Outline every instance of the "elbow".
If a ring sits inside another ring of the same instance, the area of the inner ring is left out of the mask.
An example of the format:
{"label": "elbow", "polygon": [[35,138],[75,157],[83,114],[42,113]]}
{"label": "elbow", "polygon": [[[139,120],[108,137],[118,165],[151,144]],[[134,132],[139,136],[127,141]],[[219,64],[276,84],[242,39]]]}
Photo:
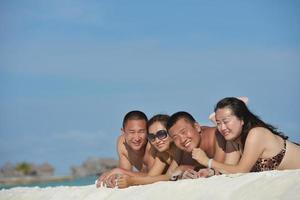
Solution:
{"label": "elbow", "polygon": [[249,173],[250,171],[250,169],[243,167],[239,167],[239,165],[236,169],[235,171],[234,169],[234,173]]}
{"label": "elbow", "polygon": [[249,173],[250,171],[249,169],[240,167],[238,166],[231,166],[230,168],[224,169],[217,169],[217,171],[218,171],[222,174],[232,174],[245,173]]}

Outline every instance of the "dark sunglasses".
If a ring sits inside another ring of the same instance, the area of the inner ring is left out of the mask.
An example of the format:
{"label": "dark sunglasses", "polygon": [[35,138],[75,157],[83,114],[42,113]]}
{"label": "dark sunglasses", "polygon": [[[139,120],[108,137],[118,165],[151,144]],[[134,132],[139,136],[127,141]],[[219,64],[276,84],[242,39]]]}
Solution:
{"label": "dark sunglasses", "polygon": [[149,133],[148,132],[148,137],[147,135],[149,141],[154,142],[156,137],[157,138],[160,139],[158,140],[164,139],[168,136],[168,132],[165,130],[160,130],[155,133],[157,134]]}

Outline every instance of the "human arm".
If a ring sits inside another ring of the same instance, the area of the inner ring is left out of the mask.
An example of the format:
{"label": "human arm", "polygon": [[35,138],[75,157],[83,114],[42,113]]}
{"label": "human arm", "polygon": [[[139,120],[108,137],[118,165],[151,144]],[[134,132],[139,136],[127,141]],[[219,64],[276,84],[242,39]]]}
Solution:
{"label": "human arm", "polygon": [[118,167],[113,169],[109,171],[104,172],[96,181],[96,186],[97,188],[102,186],[103,185],[107,186],[108,185],[113,186],[112,182],[113,176],[111,175],[118,174],[122,174],[127,168],[127,170],[131,170],[132,166],[128,159],[126,155],[125,140],[125,139],[124,135],[120,135],[117,140],[116,147],[119,159],[118,163]]}
{"label": "human arm", "polygon": [[183,160],[186,159],[187,154],[181,151],[178,152],[181,152],[177,154],[176,159],[176,160],[174,159],[171,164],[167,172],[170,178],[170,180],[174,180],[181,179],[190,178],[190,173],[187,172],[189,172],[195,168],[195,166],[193,165],[187,164],[183,164],[179,165],[180,162],[181,164]]}
{"label": "human arm", "polygon": [[226,146],[226,152],[225,159],[224,163],[230,165],[236,165],[238,164],[240,159],[241,159],[241,155],[240,151],[236,148],[235,149],[234,145],[232,141],[227,141]]}
{"label": "human arm", "polygon": [[132,165],[130,161],[129,160],[128,155],[128,151],[126,147],[126,144],[124,135],[120,135],[117,142],[117,151],[119,159],[118,166],[120,168],[127,170],[132,170]]}
{"label": "human arm", "polygon": [[192,169],[188,169],[183,173],[182,178],[183,179],[190,179],[205,178],[215,175],[216,175],[216,174],[215,170],[207,168],[203,168],[198,171],[196,171]]}
{"label": "human arm", "polygon": [[[239,161],[241,156],[239,151],[233,147],[233,142],[229,141],[225,141],[223,137],[224,144],[222,141],[222,138],[218,137],[221,135],[218,135],[217,139],[220,142],[217,142],[216,149],[216,153],[212,160],[214,160],[220,163],[224,163],[230,165],[236,165]],[[220,171],[215,168],[214,171],[214,175],[218,175],[226,172],[223,170]],[[221,144],[222,146],[218,145]],[[225,148],[225,152],[224,150]]]}
{"label": "human arm", "polygon": [[119,159],[118,167],[111,170],[102,174],[98,179],[96,182],[96,186],[99,187],[103,185],[110,187],[114,187],[115,185],[115,178],[120,175],[123,174],[129,176],[144,176],[147,174],[143,172],[133,172],[132,169],[132,165],[128,157],[128,152],[126,148],[125,138],[124,135],[120,135],[117,141],[117,151]]}
{"label": "human arm", "polygon": [[217,129],[215,129],[215,134],[216,138],[214,153],[215,151],[213,159],[219,162],[224,162],[226,153],[225,154],[226,150],[226,141],[222,135],[221,135]]}
{"label": "human arm", "polygon": [[169,180],[169,176],[165,174],[157,176],[133,177],[131,177],[122,175],[118,180],[117,183],[118,188],[126,188],[130,186],[137,185],[144,185],[149,184],[160,181],[167,181]]}
{"label": "human arm", "polygon": [[154,165],[152,167],[148,173],[147,176],[142,177],[134,176],[121,176],[118,180],[118,184],[117,182],[118,188],[124,188],[135,185],[141,185],[150,184],[159,181],[164,181],[169,180],[169,176],[165,174],[166,175],[162,175],[163,172],[167,164],[164,162],[157,156],[155,159]]}
{"label": "human arm", "polygon": [[[249,172],[257,160],[263,152],[264,150],[264,132],[263,128],[255,128],[251,129],[247,137],[243,154],[239,162],[235,164],[224,164],[214,160],[211,161],[211,164],[212,168],[216,169],[224,173],[242,173]],[[192,157],[196,160],[201,164],[208,167],[208,163],[209,159],[205,153],[204,151],[199,148],[195,148],[192,153]]]}
{"label": "human arm", "polygon": [[[205,151],[209,156],[211,158],[212,158],[217,161],[222,163],[224,162],[226,153],[225,154],[226,148],[226,141],[224,138],[216,128],[213,128],[209,129],[211,137],[209,138],[211,139],[210,148],[206,148]],[[192,178],[207,177],[220,174],[220,172],[216,170],[209,169],[202,165],[199,165],[197,170],[195,169],[190,169],[186,171],[183,175],[183,178]]]}
{"label": "human arm", "polygon": [[150,176],[156,176],[161,175],[167,166],[167,164],[161,160],[162,159],[158,156],[156,156],[155,159],[154,163],[152,167],[149,171],[147,175]]}
{"label": "human arm", "polygon": [[[175,154],[175,158],[166,157],[160,156],[158,155],[155,160],[155,162],[153,166],[146,177],[134,177],[122,176],[118,181],[118,186],[119,188],[123,188],[134,185],[139,185],[150,184],[159,181],[166,181],[171,180],[172,176],[177,179],[179,177],[181,177],[182,173],[188,168],[192,168],[192,166],[185,165],[179,166],[178,165],[178,161],[179,163],[182,155],[182,152],[178,149]],[[163,160],[167,160],[171,158],[171,162],[166,173],[167,174],[162,174],[167,165]]]}

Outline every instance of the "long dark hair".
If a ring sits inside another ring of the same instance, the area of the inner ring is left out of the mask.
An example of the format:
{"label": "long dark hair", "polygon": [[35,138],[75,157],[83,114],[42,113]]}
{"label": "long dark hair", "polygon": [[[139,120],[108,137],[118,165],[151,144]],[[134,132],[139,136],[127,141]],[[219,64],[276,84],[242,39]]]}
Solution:
{"label": "long dark hair", "polygon": [[219,101],[216,105],[214,110],[215,112],[219,109],[225,108],[229,108],[232,112],[232,114],[236,116],[239,119],[244,121],[244,124],[242,128],[241,139],[242,144],[245,145],[245,142],[249,132],[252,128],[258,127],[262,127],[267,129],[271,131],[272,133],[281,137],[286,140],[287,138],[288,140],[288,136],[285,136],[282,132],[278,131],[275,127],[262,121],[259,117],[255,115],[249,110],[244,102],[236,98],[232,97],[228,97]]}
{"label": "long dark hair", "polygon": [[150,126],[156,122],[160,122],[165,128],[167,126],[168,118],[169,120],[169,115],[163,114],[156,114],[158,115],[154,115],[148,122],[147,124],[147,128],[148,130]]}

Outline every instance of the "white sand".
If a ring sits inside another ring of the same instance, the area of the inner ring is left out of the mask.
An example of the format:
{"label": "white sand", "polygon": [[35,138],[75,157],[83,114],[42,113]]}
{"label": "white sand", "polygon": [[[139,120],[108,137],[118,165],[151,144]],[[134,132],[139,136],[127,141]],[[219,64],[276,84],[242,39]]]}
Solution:
{"label": "white sand", "polygon": [[295,199],[300,200],[300,170],[288,170],[286,171],[274,171],[258,173],[239,174],[229,176],[224,175],[208,178],[183,180],[172,182],[158,182],[153,184],[141,186],[135,186],[125,189],[116,189],[104,188],[96,189],[94,185],[75,187],[59,186],[61,187],[33,188],[19,187],[0,191],[0,200],[35,200],[39,199],[44,200],[64,199],[81,200],[95,200],[106,199],[110,200],[129,199],[163,199],[167,200],[180,199],[186,200],[201,199],[229,199],[227,200],[242,199],[286,199],[290,200]]}

